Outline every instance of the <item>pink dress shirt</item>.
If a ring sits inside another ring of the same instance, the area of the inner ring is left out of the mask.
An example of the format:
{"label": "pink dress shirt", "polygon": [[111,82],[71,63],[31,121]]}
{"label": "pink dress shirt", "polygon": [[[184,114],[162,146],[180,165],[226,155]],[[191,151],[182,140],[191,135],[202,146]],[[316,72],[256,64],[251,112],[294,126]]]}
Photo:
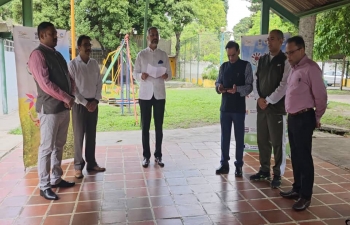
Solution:
{"label": "pink dress shirt", "polygon": [[317,63],[310,59],[305,55],[301,61],[297,65],[293,66],[289,75],[287,82],[287,88],[285,101],[285,105],[287,113],[296,113],[302,110],[309,108],[315,108],[316,120],[319,124],[321,118],[325,111],[327,107],[327,93],[326,88],[324,84],[322,76],[322,72]]}
{"label": "pink dress shirt", "polygon": [[[74,94],[75,87],[75,83],[70,74],[70,78],[72,87],[72,89],[71,89],[73,93],[67,93],[62,90],[54,83],[49,79],[49,73],[47,65],[44,57],[40,50],[34,50],[29,57],[28,66],[34,78],[42,90],[49,95],[56,99],[64,102],[68,104],[72,98],[69,94]],[[45,45],[41,44],[41,45],[46,47],[52,50],[53,51],[57,51],[53,48],[51,48]]]}

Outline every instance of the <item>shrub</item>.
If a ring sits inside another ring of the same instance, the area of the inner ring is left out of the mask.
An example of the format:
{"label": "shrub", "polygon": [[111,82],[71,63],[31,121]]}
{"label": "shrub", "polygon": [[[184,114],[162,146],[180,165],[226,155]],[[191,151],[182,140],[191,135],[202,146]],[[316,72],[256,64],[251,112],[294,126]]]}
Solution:
{"label": "shrub", "polygon": [[202,77],[203,79],[216,80],[218,76],[219,70],[219,68],[218,67],[214,65],[211,65],[207,67],[202,75]]}

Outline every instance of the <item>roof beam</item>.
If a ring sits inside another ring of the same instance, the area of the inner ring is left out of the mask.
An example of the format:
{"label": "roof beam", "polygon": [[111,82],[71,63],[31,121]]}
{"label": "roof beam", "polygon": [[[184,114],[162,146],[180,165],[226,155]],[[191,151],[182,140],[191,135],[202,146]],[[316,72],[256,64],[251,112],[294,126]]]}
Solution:
{"label": "roof beam", "polygon": [[335,9],[340,8],[345,6],[350,5],[350,0],[344,0],[340,1],[329,4],[319,7],[310,10],[304,11],[306,12],[297,13],[296,16],[300,17],[304,17],[320,13],[326,11]]}
{"label": "roof beam", "polygon": [[0,0],[0,6],[1,6],[11,1],[12,0]]}
{"label": "roof beam", "polygon": [[273,10],[274,11],[279,15],[292,23],[297,26],[299,25],[299,20],[300,18],[287,10],[282,6],[280,4],[273,0],[261,0],[264,2],[268,4]]}

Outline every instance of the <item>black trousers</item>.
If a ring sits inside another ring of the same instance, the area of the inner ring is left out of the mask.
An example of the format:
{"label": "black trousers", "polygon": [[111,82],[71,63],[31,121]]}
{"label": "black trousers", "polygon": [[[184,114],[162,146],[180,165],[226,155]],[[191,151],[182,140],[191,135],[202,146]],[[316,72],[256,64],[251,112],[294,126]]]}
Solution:
{"label": "black trousers", "polygon": [[98,118],[98,105],[94,112],[89,112],[86,107],[80,104],[75,103],[72,108],[72,121],[74,137],[74,148],[75,152],[74,159],[74,165],[76,170],[81,170],[85,167],[85,162],[82,155],[84,137],[85,135],[85,159],[87,163],[87,167],[91,168],[97,165],[95,157],[96,133],[96,129]]}
{"label": "black trousers", "polygon": [[152,114],[152,106],[153,108],[153,116],[155,127],[156,138],[155,145],[155,149],[154,156],[162,158],[162,150],[163,128],[162,129],[163,124],[165,107],[165,99],[156,100],[153,95],[152,100],[139,100],[140,107],[141,113],[142,138],[143,152],[143,156],[148,159],[151,157],[150,145],[149,141],[150,141],[149,133]]}
{"label": "black trousers", "polygon": [[291,150],[291,156],[293,171],[294,178],[293,189],[300,194],[302,198],[310,199],[312,195],[312,192],[314,180],[314,168],[312,154],[312,138],[313,132],[316,126],[316,121],[314,109],[301,114],[288,116],[288,131],[289,139]]}

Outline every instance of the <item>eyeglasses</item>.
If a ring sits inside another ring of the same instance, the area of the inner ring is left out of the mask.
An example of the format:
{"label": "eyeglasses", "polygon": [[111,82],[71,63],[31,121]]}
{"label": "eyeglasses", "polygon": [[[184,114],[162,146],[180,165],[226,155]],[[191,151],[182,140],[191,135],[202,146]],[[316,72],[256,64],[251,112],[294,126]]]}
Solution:
{"label": "eyeglasses", "polygon": [[301,49],[302,48],[298,48],[298,49],[292,51],[286,52],[284,53],[287,55],[291,55],[297,51]]}

